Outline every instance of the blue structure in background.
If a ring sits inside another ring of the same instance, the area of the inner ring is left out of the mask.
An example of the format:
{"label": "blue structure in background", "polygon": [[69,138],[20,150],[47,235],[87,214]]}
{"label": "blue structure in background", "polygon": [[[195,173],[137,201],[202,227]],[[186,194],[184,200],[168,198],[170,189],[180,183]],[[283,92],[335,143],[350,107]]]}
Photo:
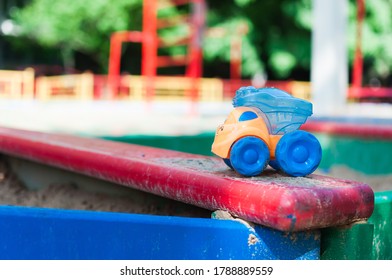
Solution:
{"label": "blue structure in background", "polygon": [[233,220],[224,220],[158,216],[134,214],[51,209],[9,206],[0,206],[0,259],[136,259],[143,260],[184,259],[188,260],[205,259],[209,260],[228,259],[319,259],[320,253],[320,236],[319,231],[292,233],[285,233],[261,226],[250,227],[244,223]]}

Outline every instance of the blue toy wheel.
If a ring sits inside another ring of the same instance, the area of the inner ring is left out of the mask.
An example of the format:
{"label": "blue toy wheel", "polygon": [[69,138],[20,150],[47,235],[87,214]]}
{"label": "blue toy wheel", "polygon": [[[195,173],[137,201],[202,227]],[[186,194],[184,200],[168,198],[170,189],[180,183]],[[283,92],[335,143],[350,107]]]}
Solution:
{"label": "blue toy wheel", "polygon": [[277,161],[278,160],[270,160],[269,163],[270,166],[277,171],[281,170],[281,169]]}
{"label": "blue toy wheel", "polygon": [[226,158],[223,158],[224,163],[230,168],[233,169],[230,159]]}
{"label": "blue toy wheel", "polygon": [[297,177],[300,176],[305,176],[315,171],[321,160],[322,154],[321,145],[315,136],[305,131],[298,130],[285,134],[280,140],[276,148],[276,159],[280,167],[286,174]]}
{"label": "blue toy wheel", "polygon": [[264,170],[268,163],[270,153],[268,148],[264,141],[256,137],[250,136],[239,139],[233,145],[230,154],[230,159],[233,169],[242,175],[249,177],[258,175]]}

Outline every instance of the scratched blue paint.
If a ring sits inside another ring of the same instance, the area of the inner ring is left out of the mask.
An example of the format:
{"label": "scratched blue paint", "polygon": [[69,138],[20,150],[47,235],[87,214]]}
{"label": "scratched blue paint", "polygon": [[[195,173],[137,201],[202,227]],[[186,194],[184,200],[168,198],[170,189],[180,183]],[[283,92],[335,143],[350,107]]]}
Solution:
{"label": "scratched blue paint", "polygon": [[288,234],[260,226],[251,229],[242,223],[236,221],[195,218],[172,217],[116,213],[36,208],[9,206],[0,206],[0,259],[318,259],[320,255],[319,231],[295,233]]}

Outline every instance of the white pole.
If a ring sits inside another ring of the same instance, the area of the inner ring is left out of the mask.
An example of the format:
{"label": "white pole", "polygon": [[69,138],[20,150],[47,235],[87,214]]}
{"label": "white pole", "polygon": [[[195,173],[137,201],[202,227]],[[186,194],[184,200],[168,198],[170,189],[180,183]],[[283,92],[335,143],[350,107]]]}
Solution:
{"label": "white pole", "polygon": [[313,19],[312,42],[312,52],[311,75],[313,109],[314,115],[337,115],[342,113],[345,107],[348,83],[347,39],[346,35],[348,16],[348,0],[313,0]]}

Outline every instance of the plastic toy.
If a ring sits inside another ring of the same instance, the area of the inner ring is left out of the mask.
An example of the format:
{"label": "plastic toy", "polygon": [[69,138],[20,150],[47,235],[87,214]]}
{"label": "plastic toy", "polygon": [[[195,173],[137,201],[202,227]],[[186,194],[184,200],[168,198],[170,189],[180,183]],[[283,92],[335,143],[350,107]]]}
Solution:
{"label": "plastic toy", "polygon": [[281,170],[285,173],[292,176],[305,176],[314,172],[320,162],[322,154],[320,143],[312,134],[298,129],[312,113],[312,103],[296,98],[285,92],[276,88],[257,88],[250,86],[239,88],[233,100],[234,109],[229,115],[225,122],[217,128],[214,142],[212,146],[212,152],[222,158],[228,166],[244,176],[256,176],[262,173],[268,164],[276,170]]}

